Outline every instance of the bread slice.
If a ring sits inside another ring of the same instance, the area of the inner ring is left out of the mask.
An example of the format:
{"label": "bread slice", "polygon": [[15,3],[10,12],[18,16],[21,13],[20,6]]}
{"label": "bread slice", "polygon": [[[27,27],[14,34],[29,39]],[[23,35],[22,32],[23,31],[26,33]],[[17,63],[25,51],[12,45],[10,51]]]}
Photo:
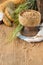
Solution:
{"label": "bread slice", "polygon": [[0,12],[1,10],[4,11],[5,9],[5,7],[8,2],[11,2],[7,0],[7,1],[4,2],[0,4]]}
{"label": "bread slice", "polygon": [[1,4],[0,5],[0,11],[1,9],[4,13],[6,7],[11,7],[9,8],[15,9],[15,5],[13,1],[9,0],[8,2],[8,0],[6,1]]}
{"label": "bread slice", "polygon": [[3,20],[4,24],[10,27],[11,25],[12,27],[12,24],[10,20],[8,19],[6,15],[4,15]]}
{"label": "bread slice", "polygon": [[7,7],[5,10],[5,14],[9,19],[12,23],[14,20],[13,21],[12,16],[13,10],[11,8]]}

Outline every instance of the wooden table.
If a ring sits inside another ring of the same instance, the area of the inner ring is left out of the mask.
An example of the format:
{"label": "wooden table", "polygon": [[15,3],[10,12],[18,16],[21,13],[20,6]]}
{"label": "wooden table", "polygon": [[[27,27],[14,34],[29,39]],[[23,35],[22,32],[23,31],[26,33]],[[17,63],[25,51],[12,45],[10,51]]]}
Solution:
{"label": "wooden table", "polygon": [[[0,65],[43,65],[43,42],[37,43],[28,43],[22,40],[18,39],[18,38],[9,43],[7,41],[9,36],[12,32],[14,30],[15,26],[11,27],[8,27],[3,24],[4,25],[0,25]],[[3,0],[1,0],[1,1],[2,1]]]}

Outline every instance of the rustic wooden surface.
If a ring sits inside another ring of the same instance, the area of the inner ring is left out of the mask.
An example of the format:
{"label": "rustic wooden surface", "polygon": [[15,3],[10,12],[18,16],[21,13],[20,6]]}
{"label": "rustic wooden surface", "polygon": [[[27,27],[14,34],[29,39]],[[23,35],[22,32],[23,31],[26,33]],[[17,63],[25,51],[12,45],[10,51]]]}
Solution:
{"label": "rustic wooden surface", "polygon": [[[43,65],[43,42],[37,43],[28,43],[22,40],[18,39],[18,38],[14,40],[10,43],[7,42],[9,36],[12,32],[12,30],[13,30],[15,26],[11,27],[8,27],[3,24],[4,25],[0,25],[0,65]],[[2,1],[4,0],[0,0]]]}

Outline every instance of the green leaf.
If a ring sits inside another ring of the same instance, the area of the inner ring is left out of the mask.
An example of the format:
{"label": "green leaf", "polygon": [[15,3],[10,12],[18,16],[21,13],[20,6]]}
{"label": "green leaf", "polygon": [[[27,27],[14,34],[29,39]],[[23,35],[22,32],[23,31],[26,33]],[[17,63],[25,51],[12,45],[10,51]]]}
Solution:
{"label": "green leaf", "polygon": [[13,37],[12,35],[13,38],[16,37],[16,36],[18,33],[19,32],[22,30],[23,27],[20,23],[15,30],[13,32]]}
{"label": "green leaf", "polygon": [[19,31],[20,32],[22,29],[23,27],[20,23],[15,29],[12,34],[10,40],[9,38],[10,41],[16,38],[16,37]]}

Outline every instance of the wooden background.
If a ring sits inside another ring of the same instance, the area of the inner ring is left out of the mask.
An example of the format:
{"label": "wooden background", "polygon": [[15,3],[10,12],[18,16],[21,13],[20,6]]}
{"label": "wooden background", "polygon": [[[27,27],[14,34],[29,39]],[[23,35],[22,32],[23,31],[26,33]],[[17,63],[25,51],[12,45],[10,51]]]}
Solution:
{"label": "wooden background", "polygon": [[[22,40],[18,39],[18,38],[14,40],[10,43],[7,42],[9,36],[12,32],[12,31],[15,27],[16,26],[10,27],[8,27],[3,24],[4,25],[0,25],[0,65],[43,65],[43,42],[37,43],[28,43]],[[4,0],[0,0],[0,4],[2,1]]]}

